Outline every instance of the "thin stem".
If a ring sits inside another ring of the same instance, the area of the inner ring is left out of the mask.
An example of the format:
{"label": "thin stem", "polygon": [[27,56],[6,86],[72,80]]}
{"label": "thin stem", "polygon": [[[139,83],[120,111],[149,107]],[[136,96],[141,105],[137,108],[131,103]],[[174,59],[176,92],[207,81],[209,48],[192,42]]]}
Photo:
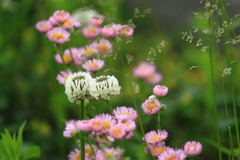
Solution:
{"label": "thin stem", "polygon": [[[84,138],[84,132],[82,131],[80,131],[80,143],[81,157],[82,160],[85,160],[85,138],[84,140],[85,136]],[[83,120],[84,118],[84,102],[85,101],[81,100],[80,111],[80,120]]]}
{"label": "thin stem", "polygon": [[[212,33],[211,35],[210,33],[208,37],[209,43],[209,47],[208,51],[209,55],[210,69],[212,90],[213,104],[214,109],[215,125],[216,129],[215,127],[217,138],[218,148],[218,152],[220,160],[222,160],[222,156],[220,148],[220,138],[218,122],[218,114],[216,100],[215,85],[213,66],[212,49],[211,42],[213,39]],[[211,16],[208,20],[208,25],[210,29],[212,26],[212,18]],[[207,6],[206,11],[209,12],[209,7],[208,8]],[[209,1],[210,0],[206,0],[207,4]]]}

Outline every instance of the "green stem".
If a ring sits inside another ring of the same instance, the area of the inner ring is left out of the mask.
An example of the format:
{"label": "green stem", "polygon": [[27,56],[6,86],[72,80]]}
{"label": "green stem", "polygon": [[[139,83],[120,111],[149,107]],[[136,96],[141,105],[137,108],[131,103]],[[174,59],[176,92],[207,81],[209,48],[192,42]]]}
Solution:
{"label": "green stem", "polygon": [[[213,104],[214,109],[215,125],[216,129],[215,127],[217,138],[218,148],[218,152],[220,160],[222,160],[222,156],[220,148],[220,138],[218,122],[218,114],[216,100],[216,96],[215,89],[214,84],[215,86],[214,80],[215,82],[214,78],[213,61],[212,49],[211,42],[213,41],[213,37],[212,34],[209,34],[208,38],[209,42],[209,49],[208,51],[209,55],[210,69],[212,90]],[[212,18],[211,16],[208,20],[208,27],[211,28],[212,28]],[[206,12],[209,12],[209,7],[207,7],[206,10]],[[206,0],[207,4],[209,1],[210,0]]]}
{"label": "green stem", "polygon": [[[85,139],[84,132],[82,131],[80,131],[80,144],[81,156],[81,160],[85,160],[85,140],[84,137]],[[84,118],[84,100],[81,100],[80,111],[80,120],[83,120]]]}

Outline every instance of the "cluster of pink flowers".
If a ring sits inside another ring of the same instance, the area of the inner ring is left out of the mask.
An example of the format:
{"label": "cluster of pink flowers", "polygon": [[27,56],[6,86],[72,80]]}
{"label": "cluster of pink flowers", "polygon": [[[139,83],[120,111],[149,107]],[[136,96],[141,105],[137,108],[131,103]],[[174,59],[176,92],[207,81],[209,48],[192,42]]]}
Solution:
{"label": "cluster of pink flowers", "polygon": [[160,83],[162,80],[162,74],[156,71],[156,66],[153,64],[149,62],[147,62],[143,61],[139,63],[133,70],[133,74],[135,77],[144,79],[147,84],[152,84],[154,85]]}
{"label": "cluster of pink flowers", "polygon": [[154,131],[151,131],[145,134],[143,138],[143,140],[147,145],[145,148],[144,152],[150,154],[154,157],[155,157],[159,160],[165,160],[169,159],[174,160],[183,160],[188,156],[192,156],[200,154],[202,151],[202,147],[201,143],[193,141],[192,142],[190,141],[186,143],[182,150],[181,148],[175,149],[165,145],[165,141],[168,136],[168,133],[164,130],[158,130]]}
{"label": "cluster of pink flowers", "polygon": [[[129,107],[121,106],[113,110],[113,115],[107,114],[102,113],[104,114],[97,115],[93,118],[88,120],[70,120],[66,122],[66,126],[64,132],[63,131],[63,136],[67,138],[71,138],[77,136],[80,131],[82,132],[86,132],[91,138],[92,139],[99,143],[110,143],[120,139],[127,139],[131,138],[134,134],[133,133],[136,127],[135,120],[138,116],[136,111],[133,108]],[[102,155],[104,151],[101,151],[101,149],[96,147],[95,150],[96,155],[92,155],[92,156],[96,156],[96,158]],[[77,152],[71,152],[69,156],[80,154],[78,149]],[[113,148],[109,150],[106,147],[104,150],[107,151],[111,151],[110,150],[115,151]]]}

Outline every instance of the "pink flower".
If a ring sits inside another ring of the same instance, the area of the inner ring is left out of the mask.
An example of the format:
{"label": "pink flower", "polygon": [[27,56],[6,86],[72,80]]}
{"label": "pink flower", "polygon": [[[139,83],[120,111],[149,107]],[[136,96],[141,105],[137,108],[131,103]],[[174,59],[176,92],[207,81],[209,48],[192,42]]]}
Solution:
{"label": "pink flower", "polygon": [[53,25],[58,25],[58,23],[54,17],[52,16],[48,18],[50,19],[48,21]]}
{"label": "pink flower", "polygon": [[200,154],[202,151],[202,147],[201,143],[194,141],[188,141],[190,142],[186,142],[184,146],[184,150],[185,154],[189,155],[191,156]]}
{"label": "pink flower", "polygon": [[89,120],[80,120],[76,121],[76,128],[78,131],[82,131],[89,132],[91,131],[91,126],[89,124]]}
{"label": "pink flower", "polygon": [[87,45],[85,49],[86,50],[83,50],[82,56],[88,58],[94,55],[94,54],[98,52],[95,44],[93,43],[94,44]]}
{"label": "pink flower", "polygon": [[112,24],[104,26],[101,30],[101,34],[107,37],[116,37],[120,32],[121,27],[122,29],[122,25],[118,24]]}
{"label": "pink flower", "polygon": [[164,96],[168,93],[168,87],[159,85],[156,85],[153,89],[153,93],[156,95],[161,97]]}
{"label": "pink flower", "polygon": [[174,160],[184,160],[186,156],[184,152],[182,151],[184,150],[179,149],[173,150],[175,149],[170,149],[165,152],[163,152],[159,157],[158,155],[158,160],[171,160],[169,159]]}
{"label": "pink flower", "polygon": [[164,140],[168,137],[168,133],[164,130],[157,130],[155,131],[151,131],[145,134],[143,138],[143,141],[146,141],[148,143],[156,143],[160,142]]}
{"label": "pink flower", "polygon": [[121,33],[127,37],[132,36],[134,31],[133,28],[131,28],[126,25],[125,25],[121,27],[120,32]]}
{"label": "pink flower", "polygon": [[152,100],[147,100],[143,103],[141,107],[142,107],[143,110],[146,114],[151,115],[157,113],[161,108],[162,107],[160,102],[156,99]]}
{"label": "pink flower", "polygon": [[91,24],[95,26],[99,26],[103,23],[104,19],[104,16],[100,15],[98,15],[93,17],[89,20]]}
{"label": "pink flower", "polygon": [[71,58],[73,59],[75,66],[79,66],[85,59],[86,58],[82,57],[83,51],[77,48],[73,47],[69,49],[66,49],[66,51],[65,49],[63,58],[65,58],[65,55],[67,59],[67,55]]}
{"label": "pink flower", "polygon": [[64,85],[66,82],[66,80],[71,73],[72,75],[72,71],[69,69],[65,71],[59,71],[61,72],[57,75],[56,79],[57,79],[59,83]]}
{"label": "pink flower", "polygon": [[155,72],[150,75],[146,77],[145,78],[146,83],[149,84],[155,85],[160,83],[162,80],[162,74],[158,72]]}
{"label": "pink flower", "polygon": [[116,124],[116,121],[113,116],[110,116],[112,115],[102,113],[102,114],[95,116],[95,118],[99,118],[102,122],[103,123],[103,127],[101,132],[103,133],[107,133],[110,129],[110,128]]}
{"label": "pink flower", "polygon": [[72,137],[78,132],[76,128],[75,121],[74,120],[70,120],[66,122],[66,126],[64,132],[63,131],[63,136],[67,138],[71,138]]}
{"label": "pink flower", "polygon": [[107,54],[111,53],[113,51],[112,48],[112,44],[106,39],[100,39],[99,42],[96,42],[95,40],[94,44],[96,47],[99,53],[106,55]]}
{"label": "pink flower", "polygon": [[65,65],[66,64],[67,64],[71,62],[72,60],[72,56],[69,50],[65,50],[63,55],[62,58],[60,54],[56,54],[55,56],[55,60],[58,61],[56,62],[62,64],[64,60]]}
{"label": "pink flower", "polygon": [[89,25],[85,27],[84,27],[82,31],[84,36],[87,38],[91,39],[95,38],[100,34],[101,28],[98,27],[93,25]]}
{"label": "pink flower", "polygon": [[48,21],[42,20],[44,21],[39,21],[36,25],[36,29],[41,32],[45,33],[49,31],[52,27],[51,23]]}
{"label": "pink flower", "polygon": [[112,127],[111,128],[109,131],[109,133],[113,138],[117,139],[121,139],[126,135],[125,126],[121,124],[117,124]]}
{"label": "pink flower", "polygon": [[63,28],[66,29],[73,29],[75,27],[79,27],[82,25],[80,23],[75,20],[71,17],[69,17],[69,19],[65,21],[62,25]]}
{"label": "pink flower", "polygon": [[64,29],[60,27],[55,27],[57,28],[54,28],[47,32],[47,35],[50,41],[52,41],[56,43],[62,44],[66,42],[67,41],[69,41],[70,35],[70,33],[65,30]]}
{"label": "pink flower", "polygon": [[103,69],[104,63],[104,61],[99,59],[95,59],[91,60],[88,60],[81,66],[88,71],[92,72],[100,70],[102,67]]}
{"label": "pink flower", "polygon": [[57,22],[62,23],[66,21],[66,19],[67,21],[70,16],[69,12],[67,12],[63,10],[60,11],[60,10],[56,11],[55,11],[53,15],[54,18]]}
{"label": "pink flower", "polygon": [[139,63],[133,70],[133,75],[136,77],[141,78],[145,78],[151,75],[155,72],[156,68],[157,67],[153,64],[148,62],[143,61]]}
{"label": "pink flower", "polygon": [[162,142],[164,141],[153,144],[150,145],[150,144],[147,145],[149,146],[144,148],[144,152],[149,154],[150,152],[153,157],[157,157],[159,156],[164,152],[165,152],[171,148],[167,147],[166,147],[164,142]]}
{"label": "pink flower", "polygon": [[128,120],[135,120],[137,117],[138,116],[136,111],[131,107],[128,107],[128,108],[124,106],[120,107],[117,107],[117,108],[113,110],[113,113],[116,119],[123,121]]}
{"label": "pink flower", "polygon": [[116,148],[116,149],[112,147],[113,148],[103,148],[102,150],[98,150],[96,154],[96,160],[121,160],[121,156],[123,152],[120,148]]}
{"label": "pink flower", "polygon": [[104,125],[102,121],[101,122],[100,118],[91,118],[93,119],[89,120],[89,126],[90,126],[92,131],[99,132],[103,129]]}
{"label": "pink flower", "polygon": [[131,131],[135,130],[136,126],[136,123],[132,120],[128,120],[126,121],[122,121],[121,125],[122,123],[125,127],[125,131],[128,132],[133,132]]}

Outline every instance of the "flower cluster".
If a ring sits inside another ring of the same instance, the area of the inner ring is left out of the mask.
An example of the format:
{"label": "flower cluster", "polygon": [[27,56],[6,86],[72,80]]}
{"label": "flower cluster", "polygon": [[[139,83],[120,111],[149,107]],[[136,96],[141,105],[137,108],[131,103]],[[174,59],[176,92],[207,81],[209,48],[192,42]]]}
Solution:
{"label": "flower cluster", "polygon": [[[66,122],[66,126],[64,131],[63,136],[67,138],[70,138],[78,136],[80,132],[84,132],[96,142],[101,144],[114,142],[116,140],[123,139],[127,139],[131,138],[134,134],[133,133],[136,127],[135,120],[138,116],[136,111],[130,107],[121,106],[114,109],[113,111],[113,115],[103,113],[95,116],[95,117],[88,120],[70,120]],[[110,149],[102,147],[96,147],[95,145],[94,150],[95,156],[91,150],[91,154],[87,153],[86,157],[99,159],[99,157],[103,156],[103,160],[110,158],[108,152],[113,153],[110,155],[115,157],[117,160],[117,157],[121,156],[121,150],[119,149],[110,148]],[[75,150],[70,153],[69,157],[79,156],[80,152],[79,150]],[[85,151],[89,148],[85,146]]]}
{"label": "flower cluster", "polygon": [[162,74],[156,71],[156,66],[153,64],[149,62],[147,62],[143,61],[139,63],[133,70],[133,74],[135,77],[144,79],[147,84],[152,84],[154,85],[160,83],[162,80]]}
{"label": "flower cluster", "polygon": [[113,76],[102,76],[94,78],[89,74],[85,72],[79,72],[68,75],[65,82],[65,92],[70,102],[75,102],[78,104],[84,99],[102,99],[109,100],[111,95],[116,95],[120,94],[120,90],[121,88],[118,83],[118,80]]}

